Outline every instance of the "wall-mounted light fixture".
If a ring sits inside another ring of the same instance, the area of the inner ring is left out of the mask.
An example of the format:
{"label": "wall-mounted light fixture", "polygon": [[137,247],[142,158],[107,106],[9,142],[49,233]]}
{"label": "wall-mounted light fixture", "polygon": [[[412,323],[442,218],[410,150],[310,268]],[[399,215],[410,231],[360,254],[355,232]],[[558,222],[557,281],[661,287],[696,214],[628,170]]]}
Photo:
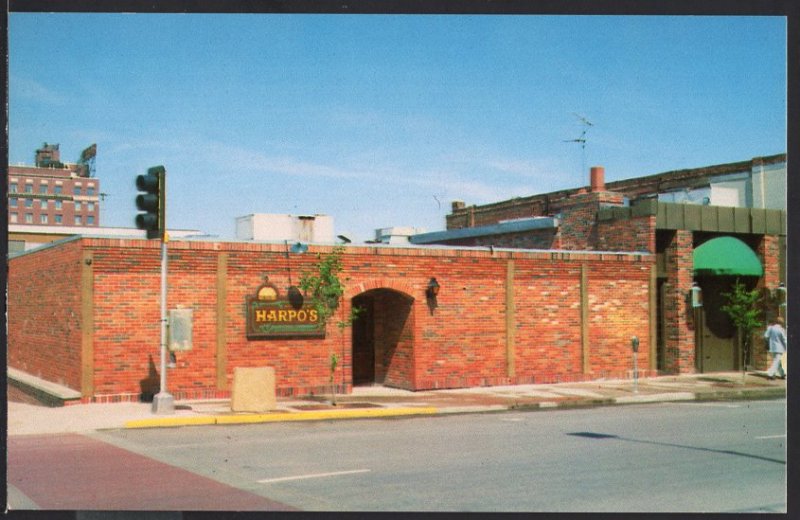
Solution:
{"label": "wall-mounted light fixture", "polygon": [[293,244],[290,249],[291,253],[296,254],[302,254],[308,251],[308,247],[307,245],[300,242],[296,242],[298,243]]}
{"label": "wall-mounted light fixture", "polygon": [[293,285],[288,287],[287,292],[287,298],[292,307],[296,309],[300,309],[303,305],[304,301],[304,297],[298,287]]}
{"label": "wall-mounted light fixture", "polygon": [[696,282],[694,282],[690,291],[691,298],[690,299],[692,308],[699,308],[703,307],[702,294],[702,290]]}
{"label": "wall-mounted light fixture", "polygon": [[787,298],[787,290],[784,283],[782,281],[777,288],[773,292],[773,297],[779,306],[784,307],[786,306]]}
{"label": "wall-mounted light fixture", "polygon": [[429,282],[426,289],[426,295],[428,299],[436,299],[439,293],[440,289],[440,285],[434,276],[432,277]]}

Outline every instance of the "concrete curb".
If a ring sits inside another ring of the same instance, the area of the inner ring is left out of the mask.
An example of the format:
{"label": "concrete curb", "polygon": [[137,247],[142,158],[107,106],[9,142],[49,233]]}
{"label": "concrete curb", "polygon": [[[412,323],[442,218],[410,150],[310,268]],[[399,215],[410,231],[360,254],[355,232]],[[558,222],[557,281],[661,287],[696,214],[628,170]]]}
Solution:
{"label": "concrete curb", "polygon": [[787,397],[786,388],[765,388],[763,389],[744,389],[709,392],[697,394],[696,400],[701,401],[741,400],[766,399],[775,399]]}
{"label": "concrete curb", "polygon": [[672,392],[657,394],[641,394],[612,398],[582,399],[558,402],[552,401],[545,401],[534,403],[517,403],[508,405],[471,406],[444,408],[440,410],[438,414],[476,413],[506,411],[527,411],[565,409],[588,408],[622,405],[643,404],[662,402],[679,402],[694,401],[698,402],[713,401],[739,400],[776,399],[786,397],[785,388],[765,388],[763,389],[745,389],[695,393],[691,392]]}
{"label": "concrete curb", "polygon": [[447,415],[500,412],[507,411],[526,411],[587,408],[609,406],[670,402],[775,399],[785,397],[785,388],[766,388],[764,389],[744,389],[697,393],[691,392],[672,392],[656,394],[639,394],[614,398],[582,399],[559,402],[545,401],[534,403],[461,406],[443,407],[409,407],[314,411],[253,414],[237,414],[171,417],[159,417],[126,421],[123,428],[132,429],[211,425],[250,424],[263,423],[377,418],[428,415]]}
{"label": "concrete curb", "polygon": [[632,404],[641,403],[664,402],[678,401],[697,400],[697,394],[690,392],[669,392],[671,393],[653,394],[642,394],[620,397],[613,400],[617,404]]}
{"label": "concrete curb", "polygon": [[321,411],[238,415],[203,416],[193,417],[161,417],[149,419],[132,420],[124,423],[124,427],[129,429],[138,428],[172,427],[223,424],[242,424],[276,422],[305,421],[386,417],[420,415],[431,415],[439,413],[439,409],[432,407],[410,407],[406,408],[393,408],[358,410],[327,410]]}

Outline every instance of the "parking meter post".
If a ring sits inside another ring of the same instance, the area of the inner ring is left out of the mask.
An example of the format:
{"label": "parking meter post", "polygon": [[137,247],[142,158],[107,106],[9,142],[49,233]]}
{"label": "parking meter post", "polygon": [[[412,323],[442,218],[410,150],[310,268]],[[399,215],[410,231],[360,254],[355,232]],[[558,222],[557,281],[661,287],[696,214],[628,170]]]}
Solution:
{"label": "parking meter post", "polygon": [[638,394],[638,377],[637,356],[639,344],[639,340],[637,336],[633,336],[631,341],[633,356],[633,392]]}

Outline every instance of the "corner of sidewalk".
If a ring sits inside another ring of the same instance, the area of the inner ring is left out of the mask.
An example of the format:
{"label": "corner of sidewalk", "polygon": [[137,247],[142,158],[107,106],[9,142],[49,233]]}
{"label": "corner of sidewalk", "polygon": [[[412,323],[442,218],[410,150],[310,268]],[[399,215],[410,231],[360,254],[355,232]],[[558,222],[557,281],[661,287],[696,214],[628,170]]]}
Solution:
{"label": "corner of sidewalk", "polygon": [[786,380],[768,380],[763,373],[726,372],[725,373],[661,376],[640,379],[598,380],[579,382],[411,391],[378,386],[356,387],[351,394],[336,396],[336,405],[319,396],[302,398],[278,398],[276,408],[268,411],[232,412],[230,400],[177,401],[171,414],[154,414],[150,403],[78,404],[56,408],[9,402],[9,435],[74,432],[129,428],[150,428],[308,421],[426,416],[513,411],[531,411],[684,401],[722,401],[782,398],[786,396]]}
{"label": "corner of sidewalk", "polygon": [[338,405],[318,400],[280,400],[278,409],[270,412],[232,413],[228,402],[219,403],[215,409],[201,403],[187,405],[200,415],[162,416],[127,421],[124,428],[144,428],[223,424],[245,424],[275,422],[378,418],[429,415],[443,415],[511,411],[528,411],[685,401],[711,401],[773,399],[786,397],[786,386],[783,380],[770,381],[760,373],[723,373],[674,376],[662,376],[637,380],[617,380],[440,390],[414,392],[377,386],[356,388],[353,393],[337,397]]}

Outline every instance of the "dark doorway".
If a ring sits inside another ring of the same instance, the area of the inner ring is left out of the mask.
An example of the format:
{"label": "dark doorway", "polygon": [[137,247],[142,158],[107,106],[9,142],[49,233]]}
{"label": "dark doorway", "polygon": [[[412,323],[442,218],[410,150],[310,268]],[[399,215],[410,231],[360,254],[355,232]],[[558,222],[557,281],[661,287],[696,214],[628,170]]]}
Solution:
{"label": "dark doorway", "polygon": [[413,369],[412,357],[414,340],[413,331],[413,315],[412,311],[414,299],[403,293],[389,289],[374,289],[361,294],[353,298],[352,303],[353,307],[362,309],[358,318],[353,324],[353,369],[353,385],[378,384],[409,389],[413,387],[412,377]]}
{"label": "dark doorway", "polygon": [[[724,294],[732,291],[736,278],[731,276],[707,276],[698,279],[698,284],[703,292],[703,305],[701,315],[701,321],[697,355],[700,357],[699,370],[705,372],[732,371],[740,369],[740,352],[736,328],[729,317],[721,308],[728,302]],[[752,289],[756,280],[746,277],[739,280],[746,285],[748,290]]]}
{"label": "dark doorway", "polygon": [[371,384],[375,381],[374,314],[374,299],[363,295],[353,299],[353,306],[361,309],[359,316],[353,323],[353,354],[352,363],[353,385],[366,385]]}

